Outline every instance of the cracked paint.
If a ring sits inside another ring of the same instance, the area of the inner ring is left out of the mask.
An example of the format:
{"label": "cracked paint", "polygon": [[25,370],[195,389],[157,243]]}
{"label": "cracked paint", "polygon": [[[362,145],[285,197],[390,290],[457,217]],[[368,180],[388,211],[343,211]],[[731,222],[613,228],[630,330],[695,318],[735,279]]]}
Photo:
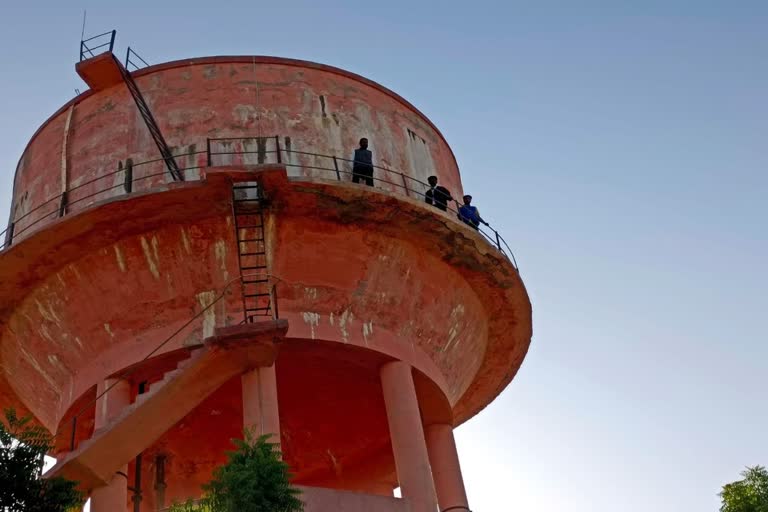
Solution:
{"label": "cracked paint", "polygon": [[150,245],[143,235],[141,238],[141,246],[150,271],[155,278],[155,279],[159,279],[159,272],[158,268],[159,260],[157,249],[158,243],[157,238],[153,236],[151,241],[152,249],[150,252]]}
{"label": "cracked paint", "polygon": [[319,325],[320,317],[319,313],[311,312],[303,312],[302,315],[304,322],[310,326],[311,338],[316,340],[315,327]]}
{"label": "cracked paint", "polygon": [[116,244],[113,246],[118,266],[122,272],[126,272],[128,270],[127,269],[123,255],[118,245]]}
{"label": "cracked paint", "polygon": [[185,228],[181,227],[181,236],[182,242],[184,249],[187,254],[191,254],[191,245],[187,234]]}
{"label": "cracked paint", "polygon": [[348,326],[350,327],[354,319],[354,315],[348,307],[341,315],[339,319],[339,326],[342,337],[345,343],[349,343],[349,335]]}
{"label": "cracked paint", "polygon": [[207,308],[203,313],[203,339],[213,335],[216,323],[215,307],[208,307],[213,303],[216,298],[216,293],[214,289],[210,291],[201,292],[196,295],[198,302],[202,308]]}
{"label": "cracked paint", "polygon": [[224,280],[228,280],[228,276],[229,276],[226,263],[227,248],[225,240],[217,240],[214,245],[214,251],[216,259],[219,264]]}
{"label": "cracked paint", "polygon": [[368,345],[368,337],[373,334],[373,322],[372,320],[370,321],[362,324],[363,336],[364,341],[367,347]]}

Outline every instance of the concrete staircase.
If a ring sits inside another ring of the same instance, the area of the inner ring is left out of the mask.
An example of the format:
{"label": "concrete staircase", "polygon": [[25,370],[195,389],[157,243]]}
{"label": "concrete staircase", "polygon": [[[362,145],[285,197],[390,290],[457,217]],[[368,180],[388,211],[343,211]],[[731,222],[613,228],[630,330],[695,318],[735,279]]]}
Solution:
{"label": "concrete staircase", "polygon": [[149,391],[141,395],[117,417],[64,457],[46,474],[46,478],[61,476],[77,481],[81,489],[87,491],[107,484],[120,469],[153,443],[204,400],[231,378],[257,367],[271,366],[276,358],[277,348],[275,344],[285,337],[288,327],[287,320],[273,320],[216,329],[212,337],[206,339],[203,345],[190,351],[190,356],[178,364],[177,368],[166,373],[161,381],[152,384]]}

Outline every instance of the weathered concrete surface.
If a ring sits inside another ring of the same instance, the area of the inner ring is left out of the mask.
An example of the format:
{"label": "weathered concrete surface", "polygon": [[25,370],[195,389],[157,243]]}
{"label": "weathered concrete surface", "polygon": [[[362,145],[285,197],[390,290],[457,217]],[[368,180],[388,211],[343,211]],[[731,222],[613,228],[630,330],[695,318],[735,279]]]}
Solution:
{"label": "weathered concrete surface", "polygon": [[[511,379],[521,362],[530,340],[530,305],[520,278],[509,262],[472,230],[423,203],[352,185],[304,180],[273,192],[273,215],[268,216],[272,270],[278,281],[281,316],[293,322],[289,336],[352,343],[406,358],[442,387],[454,407],[455,422],[462,422],[488,403]],[[101,378],[133,363],[181,325],[237,273],[232,230],[226,215],[158,228],[164,212],[177,219],[187,212],[193,217],[226,209],[226,184],[213,181],[166,191],[171,202],[163,208],[163,194],[113,201],[96,211],[63,219],[55,229],[46,229],[0,255],[0,272],[9,284],[0,298],[3,326],[0,354],[17,396],[53,431],[69,404]],[[215,311],[216,325],[225,325],[238,315],[238,297],[229,295]],[[206,329],[206,319],[167,349],[174,350]],[[151,208],[144,234],[136,234],[143,222],[133,215]],[[153,310],[133,306],[140,296]],[[99,308],[84,308],[82,304],[99,304]],[[60,258],[50,257],[54,247]],[[201,194],[211,200],[201,204]]]}
{"label": "weathered concrete surface", "polygon": [[[376,164],[402,172],[423,182],[433,173],[459,198],[462,186],[453,152],[435,126],[411,104],[390,90],[360,76],[330,66],[289,59],[247,56],[192,59],[154,66],[132,73],[170,146],[176,149],[178,164],[183,168],[204,165],[206,155],[194,153],[205,149],[207,137],[253,137],[258,134],[279,135],[291,175],[328,177],[332,174],[309,169],[304,166],[334,167],[331,159],[302,156],[300,151],[350,158],[360,137],[369,137]],[[16,171],[11,219],[17,219],[65,188],[71,190],[69,211],[81,210],[94,202],[121,194],[124,172],[118,172],[120,162],[143,162],[160,156],[123,82],[117,82],[103,90],[83,93],[56,113],[39,129],[22,155]],[[161,161],[134,167],[135,190],[146,190],[169,181]],[[57,200],[19,222],[17,232],[46,215],[46,219],[33,227],[56,219]],[[401,176],[377,170],[375,176],[401,184]],[[110,53],[91,59],[89,65],[110,65]],[[67,183],[62,183],[61,162],[68,162]],[[74,106],[70,127],[66,127],[67,108]],[[341,163],[342,171],[351,171],[349,163]],[[274,163],[274,153],[265,157]],[[275,151],[272,141],[266,150]],[[196,171],[187,172],[194,179]]]}
{"label": "weathered concrete surface", "polygon": [[305,505],[304,512],[413,512],[408,500],[391,497],[377,496],[312,487],[298,486],[302,493],[301,498]]}

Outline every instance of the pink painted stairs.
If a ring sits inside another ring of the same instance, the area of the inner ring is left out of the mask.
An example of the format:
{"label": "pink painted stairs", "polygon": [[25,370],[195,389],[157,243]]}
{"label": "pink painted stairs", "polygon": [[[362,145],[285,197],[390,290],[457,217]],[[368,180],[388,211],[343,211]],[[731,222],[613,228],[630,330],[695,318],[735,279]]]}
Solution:
{"label": "pink painted stairs", "polygon": [[174,370],[167,372],[162,380],[152,384],[149,391],[142,394],[118,416],[104,427],[94,432],[91,438],[59,460],[55,466],[45,474],[46,478],[61,476],[77,481],[82,490],[87,491],[107,484],[120,469],[153,443],[204,400],[231,378],[255,368],[274,364],[277,352],[276,343],[284,338],[288,329],[287,320],[275,320],[240,325],[218,329],[197,348],[192,349],[188,358],[180,362]]}

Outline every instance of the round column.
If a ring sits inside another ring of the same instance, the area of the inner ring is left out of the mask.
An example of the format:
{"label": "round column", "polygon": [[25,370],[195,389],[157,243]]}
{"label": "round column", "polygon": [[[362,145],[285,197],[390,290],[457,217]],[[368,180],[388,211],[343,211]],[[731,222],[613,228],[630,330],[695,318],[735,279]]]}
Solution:
{"label": "round column", "polygon": [[463,507],[469,510],[467,498],[454,438],[452,425],[447,424],[434,424],[426,427],[425,434],[434,483],[440,509],[444,510],[453,507]]}
{"label": "round column", "polygon": [[410,365],[400,361],[386,363],[380,370],[382,386],[397,474],[402,496],[411,502],[411,512],[436,512],[437,504],[426,445],[414,383]]}
{"label": "round column", "polygon": [[[101,395],[106,389],[110,389],[105,395],[97,400],[94,430],[106,428],[111,420],[120,414],[122,410],[130,404],[130,385],[126,380],[108,379],[97,385],[97,395]],[[127,466],[125,466],[115,474],[108,485],[94,489],[91,494],[91,512],[120,512],[126,510],[128,501],[127,476]]]}
{"label": "round column", "polygon": [[245,373],[242,377],[243,413],[244,428],[253,430],[254,434],[258,436],[271,434],[269,441],[280,445],[280,426],[275,365],[267,367],[260,367]]}

